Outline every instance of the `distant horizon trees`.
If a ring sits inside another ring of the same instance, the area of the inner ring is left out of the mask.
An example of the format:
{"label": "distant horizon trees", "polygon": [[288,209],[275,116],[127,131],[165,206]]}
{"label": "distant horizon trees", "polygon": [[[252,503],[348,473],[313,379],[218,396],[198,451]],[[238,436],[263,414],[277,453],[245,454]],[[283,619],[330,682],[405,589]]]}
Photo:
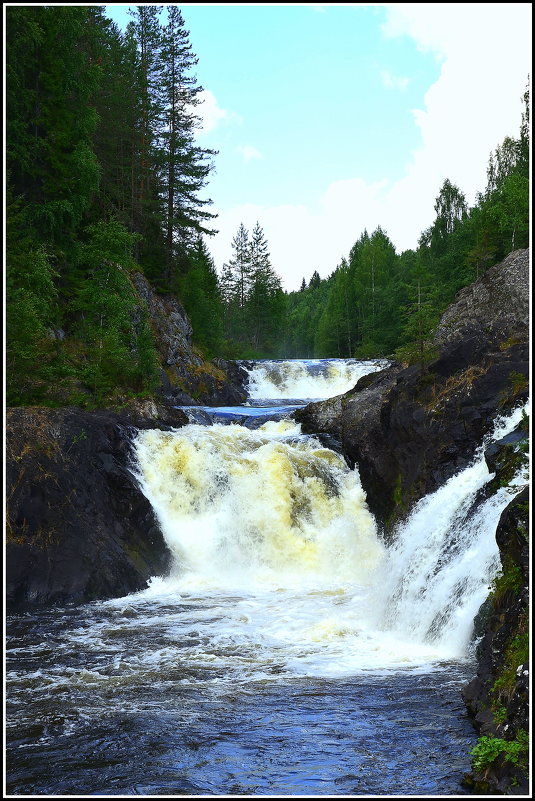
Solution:
{"label": "distant horizon trees", "polygon": [[[442,313],[458,291],[515,248],[529,246],[529,93],[526,89],[519,138],[508,137],[490,154],[486,190],[477,196],[475,204],[469,208],[462,190],[446,178],[440,187],[435,200],[435,220],[419,237],[417,247],[398,254],[385,231],[379,226],[371,234],[364,230],[349,253],[329,276],[323,280],[315,268],[308,282],[303,278],[299,290],[285,293],[285,324],[281,326],[270,355],[277,358],[346,357],[362,358],[388,356],[423,365],[431,352],[432,334]],[[242,223],[233,243],[234,256],[224,267],[220,279],[222,286],[232,286],[231,274],[234,269],[234,287],[239,283],[236,270],[243,276],[249,275],[250,266],[247,233]],[[229,294],[226,301],[227,334],[236,339],[238,346],[233,352],[244,356],[251,353],[243,344],[255,345],[250,322],[243,316],[241,324],[237,324],[236,305]]]}
{"label": "distant horizon trees", "polygon": [[234,342],[244,353],[255,354],[269,353],[276,349],[280,333],[284,326],[285,306],[285,294],[282,288],[281,281],[271,264],[267,241],[262,228],[257,221],[251,235],[242,222],[232,241],[233,254],[230,260],[223,265],[220,280],[221,292],[225,310],[225,334],[228,342]]}

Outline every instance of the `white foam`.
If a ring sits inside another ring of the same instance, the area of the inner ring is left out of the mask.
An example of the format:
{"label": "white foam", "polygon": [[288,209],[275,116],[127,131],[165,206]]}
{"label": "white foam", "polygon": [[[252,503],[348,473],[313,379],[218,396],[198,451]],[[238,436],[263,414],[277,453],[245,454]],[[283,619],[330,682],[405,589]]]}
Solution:
{"label": "white foam", "polygon": [[[526,480],[521,474],[512,488],[505,488],[481,504],[478,494],[491,477],[480,451],[472,464],[419,504],[389,550],[384,548],[367,505],[357,470],[349,470],[343,459],[312,437],[300,437],[300,427],[292,421],[271,422],[254,431],[236,425],[207,427],[190,425],[173,432],[141,431],[136,444],[140,481],[155,510],[175,559],[170,576],[154,578],[146,591],[107,604],[130,610],[123,626],[156,626],[171,645],[138,658],[161,680],[180,663],[205,672],[206,680],[217,685],[220,681],[276,680],[280,676],[341,676],[370,671],[435,669],[449,660],[468,656],[473,619],[499,566],[495,529],[500,512]],[[515,427],[522,413],[519,409],[508,419],[497,422],[493,436],[497,439]],[[138,669],[132,656],[121,663],[124,675]]]}
{"label": "white foam", "polygon": [[248,394],[251,399],[277,400],[290,399],[326,399],[346,392],[353,388],[359,379],[366,374],[382,369],[389,363],[385,361],[361,361],[349,359],[340,360],[312,360],[272,361],[256,362],[249,372]]}

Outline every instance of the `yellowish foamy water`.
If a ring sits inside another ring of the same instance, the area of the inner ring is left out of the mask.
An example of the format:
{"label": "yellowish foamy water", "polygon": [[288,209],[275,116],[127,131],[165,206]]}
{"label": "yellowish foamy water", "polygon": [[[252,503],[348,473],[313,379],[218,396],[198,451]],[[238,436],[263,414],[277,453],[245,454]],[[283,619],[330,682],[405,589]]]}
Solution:
{"label": "yellowish foamy water", "polygon": [[175,557],[174,579],[188,575],[216,586],[301,586],[314,583],[334,585],[357,581],[367,584],[384,555],[357,473],[349,469],[341,456],[325,448],[316,439],[300,437],[300,426],[288,421],[269,422],[254,431],[236,425],[207,427],[192,425],[171,433],[156,431],[141,432],[137,444],[138,461],[145,490],[159,517],[167,541]]}
{"label": "yellowish foamy water", "polygon": [[[430,665],[467,656],[475,614],[488,593],[488,584],[500,566],[494,533],[499,515],[510,497],[507,488],[473,509],[479,491],[490,478],[482,453],[475,462],[418,505],[410,519],[398,531],[395,544],[386,550],[369,509],[357,470],[350,469],[340,455],[324,447],[316,438],[302,435],[298,423],[272,420],[254,431],[238,425],[188,426],[172,432],[140,431],[136,444],[139,477],[145,493],[154,508],[175,561],[169,576],[154,578],[149,588],[137,596],[136,603],[180,604],[179,637],[194,638],[195,645],[181,652],[204,667],[236,672],[238,678],[271,678],[282,674],[326,676],[349,675],[361,671],[430,669]],[[514,426],[520,410],[506,424],[504,431]],[[191,622],[184,609],[192,608]]]}

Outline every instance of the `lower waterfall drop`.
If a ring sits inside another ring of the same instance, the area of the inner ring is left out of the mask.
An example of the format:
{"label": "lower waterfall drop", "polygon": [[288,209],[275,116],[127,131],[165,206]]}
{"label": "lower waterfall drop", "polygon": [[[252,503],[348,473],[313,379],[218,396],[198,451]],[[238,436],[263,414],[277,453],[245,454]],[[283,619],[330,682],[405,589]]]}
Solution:
{"label": "lower waterfall drop", "polygon": [[[169,577],[153,580],[144,597],[190,600],[206,605],[206,618],[194,631],[208,647],[209,660],[222,660],[232,646],[237,679],[245,680],[269,674],[276,663],[278,674],[328,676],[410,669],[432,670],[451,659],[466,658],[474,618],[500,565],[494,533],[497,520],[516,490],[505,490],[480,503],[478,493],[491,478],[481,452],[472,465],[420,502],[389,548],[384,547],[366,503],[357,470],[350,470],[341,456],[326,448],[314,437],[301,435],[299,425],[285,420],[267,423],[253,431],[237,425],[189,426],[173,432],[145,431],[136,439],[139,479],[156,512],[175,562]],[[509,420],[496,425],[496,439],[513,429],[522,414],[520,409]]]}
{"label": "lower waterfall drop", "polygon": [[343,458],[312,437],[300,437],[300,426],[283,420],[277,423],[270,422],[253,431],[237,425],[188,426],[172,434],[155,431],[143,432],[138,439],[137,451],[144,489],[158,515],[176,562],[174,575],[185,580],[199,580],[217,587],[308,586],[359,581],[366,583],[382,558],[384,549],[377,536],[375,522],[366,505],[358,474],[348,468]]}

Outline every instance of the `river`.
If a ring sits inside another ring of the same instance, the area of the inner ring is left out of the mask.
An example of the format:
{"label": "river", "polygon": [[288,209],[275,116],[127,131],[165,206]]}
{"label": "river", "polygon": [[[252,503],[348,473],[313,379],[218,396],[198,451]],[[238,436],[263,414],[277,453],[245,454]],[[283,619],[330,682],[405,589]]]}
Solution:
{"label": "river", "polygon": [[[173,432],[140,431],[132,468],[156,512],[174,560],[170,575],[152,578],[147,589],[123,598],[12,615],[7,618],[7,792],[12,795],[377,795],[459,795],[476,736],[458,692],[474,673],[472,622],[500,565],[494,533],[501,511],[521,487],[523,479],[486,500],[481,491],[491,478],[480,449],[472,465],[420,502],[389,548],[384,544],[361,487],[358,471],[316,437],[303,435],[291,416],[292,410],[310,400],[333,396],[352,387],[359,376],[381,368],[382,362],[325,360],[302,362],[260,362],[250,370],[249,404],[235,409],[186,408],[191,424]],[[520,408],[509,419],[497,421],[493,438],[503,436],[520,420]]]}

